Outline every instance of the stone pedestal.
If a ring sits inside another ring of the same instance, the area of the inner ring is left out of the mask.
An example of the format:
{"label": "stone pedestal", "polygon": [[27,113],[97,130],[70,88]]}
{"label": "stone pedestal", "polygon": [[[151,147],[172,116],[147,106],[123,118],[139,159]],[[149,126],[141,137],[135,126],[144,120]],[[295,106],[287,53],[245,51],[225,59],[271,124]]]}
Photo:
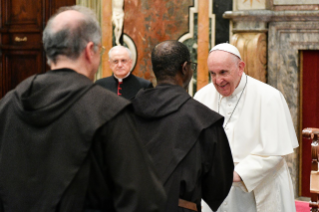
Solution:
{"label": "stone pedestal", "polygon": [[266,53],[267,46],[267,40],[266,33],[246,32],[236,33],[232,36],[231,40],[231,44],[235,45],[239,50],[242,57],[246,64],[245,69],[245,73],[252,77],[264,82],[266,82],[266,74],[267,52]]}

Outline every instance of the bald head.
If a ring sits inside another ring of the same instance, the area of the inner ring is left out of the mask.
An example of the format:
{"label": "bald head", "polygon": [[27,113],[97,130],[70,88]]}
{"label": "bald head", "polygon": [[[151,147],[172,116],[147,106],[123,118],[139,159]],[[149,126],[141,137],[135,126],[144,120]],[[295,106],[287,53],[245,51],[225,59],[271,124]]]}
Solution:
{"label": "bald head", "polygon": [[126,47],[122,46],[115,46],[113,47],[109,50],[108,55],[110,60],[112,59],[112,55],[113,51],[117,51],[126,52],[129,58],[132,59],[134,58],[132,58],[132,54],[131,50]]}
{"label": "bald head", "polygon": [[85,7],[80,6],[76,6],[68,7],[64,7],[60,8],[56,15],[52,16],[49,21],[43,33],[43,40],[44,48],[46,52],[49,64],[50,62],[56,63],[60,55],[68,58],[73,60],[77,59],[86,46],[88,42],[92,42],[96,45],[99,45],[101,41],[101,31],[97,20],[93,11]]}
{"label": "bald head", "polygon": [[190,61],[190,54],[187,47],[183,44],[177,41],[172,40],[170,41],[165,41],[155,46],[155,47],[152,52],[152,64],[154,73],[156,76],[157,80],[160,80],[176,76],[177,72],[181,70],[183,63],[186,62]]}
{"label": "bald head", "polygon": [[85,16],[81,13],[75,10],[66,10],[68,11],[64,11],[56,15],[52,20],[51,24],[51,28],[52,32],[56,32],[67,28],[75,28],[79,27],[79,24],[85,20]]}

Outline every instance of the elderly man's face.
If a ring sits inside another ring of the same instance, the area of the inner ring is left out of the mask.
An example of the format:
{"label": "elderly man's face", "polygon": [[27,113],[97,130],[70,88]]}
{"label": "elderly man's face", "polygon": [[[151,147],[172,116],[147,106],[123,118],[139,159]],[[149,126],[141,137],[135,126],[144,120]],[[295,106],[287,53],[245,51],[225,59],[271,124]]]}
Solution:
{"label": "elderly man's face", "polygon": [[121,78],[125,77],[130,71],[132,66],[132,60],[129,56],[128,52],[124,49],[116,49],[112,50],[110,59],[109,60],[110,67],[116,77]]}
{"label": "elderly man's face", "polygon": [[225,97],[230,96],[238,85],[240,81],[244,68],[245,64],[233,55],[227,52],[221,51],[214,51],[209,54],[208,61],[208,69],[211,75],[212,81],[216,89],[221,95]]}

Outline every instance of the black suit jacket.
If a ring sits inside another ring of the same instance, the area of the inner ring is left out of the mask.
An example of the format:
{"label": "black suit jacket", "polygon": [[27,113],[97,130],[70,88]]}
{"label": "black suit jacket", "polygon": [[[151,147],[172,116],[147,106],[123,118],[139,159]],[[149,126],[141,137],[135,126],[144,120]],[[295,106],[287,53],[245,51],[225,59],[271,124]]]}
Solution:
{"label": "black suit jacket", "polygon": [[131,74],[128,77],[123,79],[123,83],[118,87],[119,85],[118,80],[113,76],[112,76],[97,80],[96,83],[97,84],[117,94],[118,95],[123,97],[129,100],[133,99],[137,93],[140,89],[152,88],[153,87],[151,82],[142,78],[134,76],[135,75]]}

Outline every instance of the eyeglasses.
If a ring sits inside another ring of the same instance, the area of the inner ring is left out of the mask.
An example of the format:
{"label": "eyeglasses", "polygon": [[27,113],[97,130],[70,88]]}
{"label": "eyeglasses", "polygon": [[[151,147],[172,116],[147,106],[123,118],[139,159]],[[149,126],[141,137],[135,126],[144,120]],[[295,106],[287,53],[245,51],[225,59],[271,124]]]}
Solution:
{"label": "eyeglasses", "polygon": [[103,46],[99,46],[100,48],[100,56],[102,56],[105,52],[105,47]]}
{"label": "eyeglasses", "polygon": [[105,47],[99,44],[93,44],[98,47],[100,54],[101,57],[103,55],[105,51]]}
{"label": "eyeglasses", "polygon": [[192,70],[195,71],[196,71],[197,65],[198,64],[190,61],[188,63],[192,64],[191,65]]}
{"label": "eyeglasses", "polygon": [[114,60],[110,60],[111,63],[115,65],[118,65],[120,62],[123,66],[124,65],[128,64],[129,60],[124,59],[116,60],[118,59]]}

